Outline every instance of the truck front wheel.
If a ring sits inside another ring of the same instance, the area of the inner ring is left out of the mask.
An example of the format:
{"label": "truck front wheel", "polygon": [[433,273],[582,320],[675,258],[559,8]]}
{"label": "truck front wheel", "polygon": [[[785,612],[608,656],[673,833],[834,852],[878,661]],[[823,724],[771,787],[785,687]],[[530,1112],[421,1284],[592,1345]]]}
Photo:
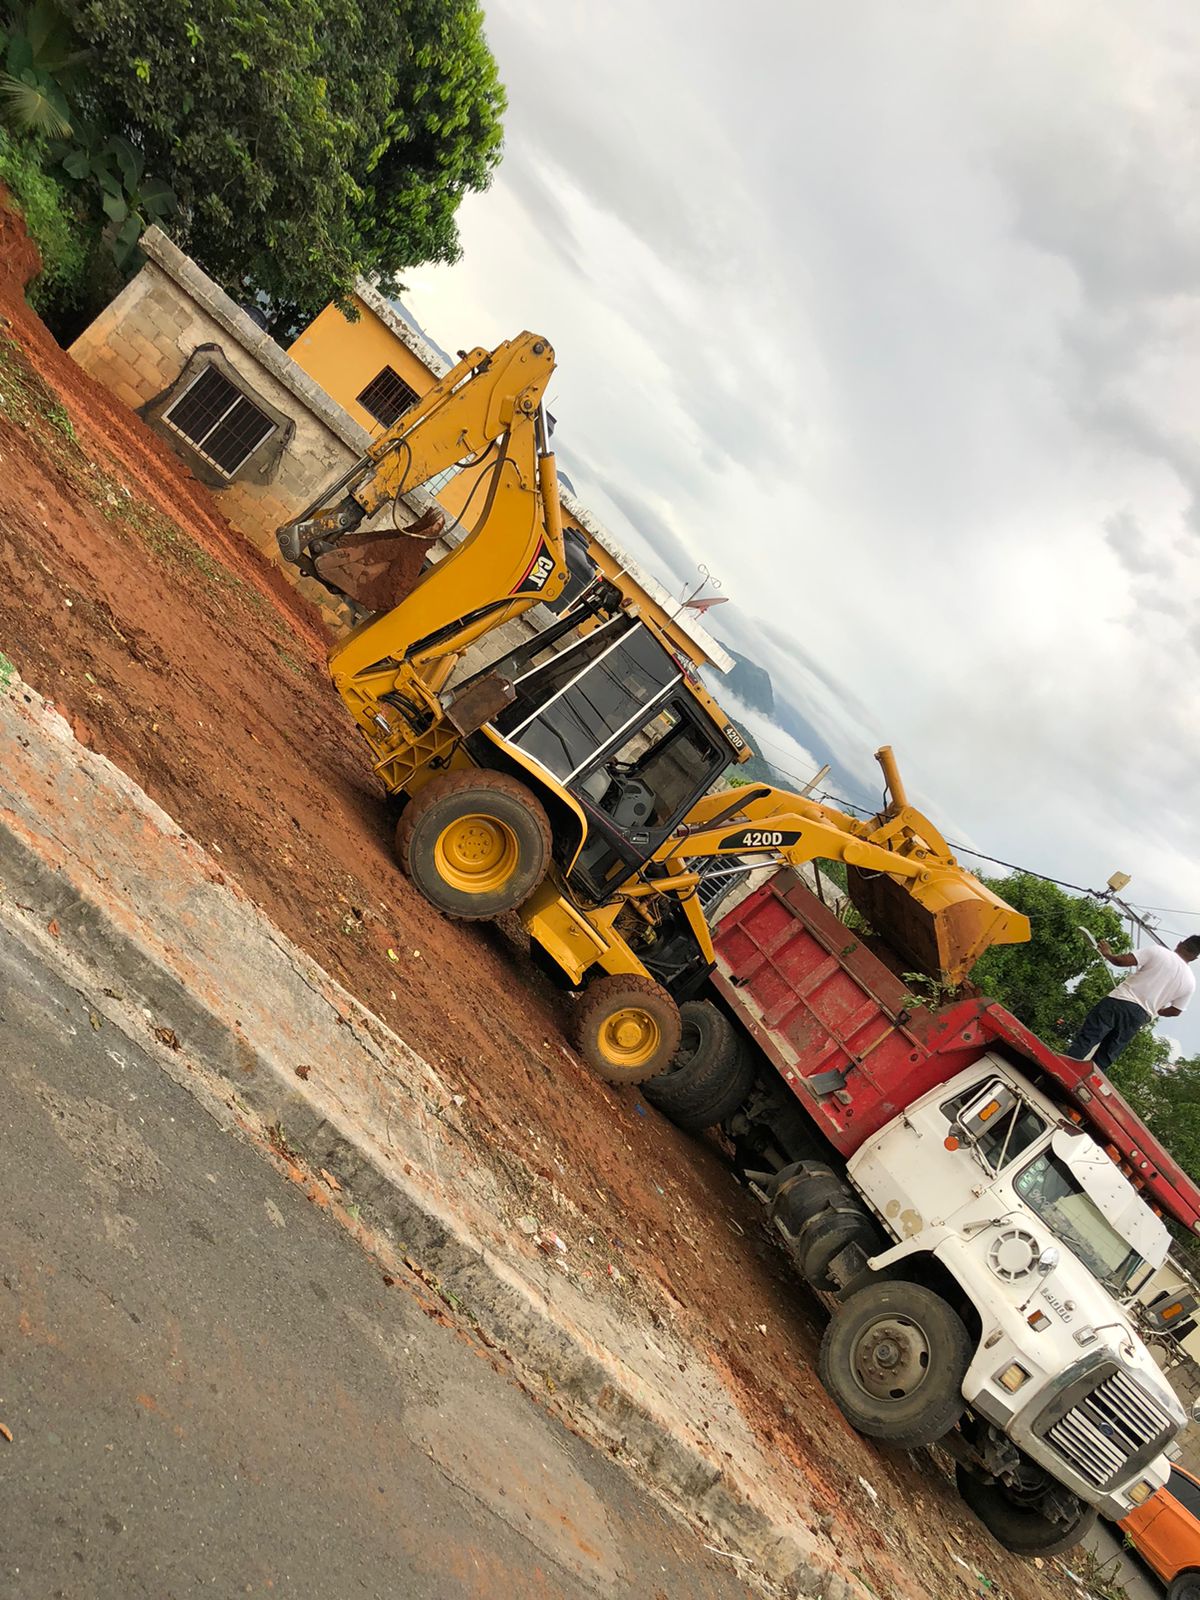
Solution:
{"label": "truck front wheel", "polygon": [[1056,1486],[1035,1467],[1040,1483],[1032,1484],[1025,1495],[999,1481],[986,1481],[960,1463],[956,1467],[956,1482],[960,1496],[997,1542],[1011,1552],[1028,1557],[1055,1555],[1070,1549],[1085,1537],[1097,1520],[1098,1512],[1062,1489],[1056,1489],[1059,1501],[1074,1500],[1075,1510],[1063,1521],[1038,1508],[1048,1489],[1055,1490]]}
{"label": "truck front wheel", "polygon": [[834,1311],[821,1345],[819,1365],[820,1379],[852,1426],[863,1435],[906,1448],[931,1444],[953,1429],[964,1409],[962,1385],[971,1357],[970,1339],[962,1320],[940,1296],[916,1283],[880,1281],[858,1290]]}

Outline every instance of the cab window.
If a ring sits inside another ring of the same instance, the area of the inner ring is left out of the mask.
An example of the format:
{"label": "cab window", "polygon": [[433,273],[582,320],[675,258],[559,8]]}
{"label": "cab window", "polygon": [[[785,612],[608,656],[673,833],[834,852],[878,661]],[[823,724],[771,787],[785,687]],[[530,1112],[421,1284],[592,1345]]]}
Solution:
{"label": "cab window", "polygon": [[[639,623],[622,636],[604,638],[604,630],[597,630],[596,655],[589,661],[579,659],[580,652],[570,652],[559,665],[552,663],[521,684],[518,701],[496,718],[494,727],[564,781],[587,764],[596,750],[636,723],[641,709],[662,696],[680,675],[676,664]],[[566,675],[566,666],[574,665],[574,675]]]}
{"label": "cab window", "polygon": [[1168,1487],[1170,1493],[1185,1510],[1200,1520],[1200,1486],[1176,1468],[1171,1467]]}
{"label": "cab window", "polygon": [[[1005,1167],[1042,1137],[1048,1127],[1043,1118],[1020,1098],[994,1127],[989,1126],[974,1146],[983,1160],[995,1172],[1002,1155]],[[962,1110],[980,1095],[982,1085],[978,1083],[942,1105],[941,1109],[948,1122],[953,1124]]]}
{"label": "cab window", "polygon": [[622,808],[622,800],[634,791],[645,796],[645,809],[638,821],[653,833],[667,827],[711,780],[719,752],[702,730],[688,719],[676,703],[662,708],[655,717],[614,753],[607,757],[581,785],[602,811],[616,817]]}

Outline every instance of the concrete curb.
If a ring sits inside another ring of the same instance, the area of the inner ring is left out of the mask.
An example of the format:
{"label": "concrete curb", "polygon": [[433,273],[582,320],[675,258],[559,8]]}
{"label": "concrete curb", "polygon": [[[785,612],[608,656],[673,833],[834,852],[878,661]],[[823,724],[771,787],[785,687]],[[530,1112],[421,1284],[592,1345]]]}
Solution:
{"label": "concrete curb", "polygon": [[864,1592],[830,1568],[810,1531],[770,1484],[770,1464],[727,1396],[713,1393],[711,1369],[668,1330],[635,1327],[523,1250],[495,1226],[502,1177],[479,1161],[451,1091],[434,1069],[275,928],[210,857],[110,761],[78,744],[63,717],[7,671],[0,655],[0,909],[120,1028],[139,1037],[158,1036],[162,1062],[228,1124],[231,1109],[286,1132],[286,1144],[314,1165],[335,1173],[364,1220],[381,1231],[470,1312],[477,1326],[542,1390],[555,1389],[567,1412],[760,1578],[813,1600],[857,1600]]}

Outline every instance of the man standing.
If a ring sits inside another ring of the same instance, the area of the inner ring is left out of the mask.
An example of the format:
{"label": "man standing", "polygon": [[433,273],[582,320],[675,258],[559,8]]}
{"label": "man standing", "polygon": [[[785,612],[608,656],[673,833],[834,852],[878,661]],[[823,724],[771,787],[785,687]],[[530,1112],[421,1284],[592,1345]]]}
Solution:
{"label": "man standing", "polygon": [[1137,970],[1090,1010],[1066,1054],[1073,1059],[1085,1061],[1094,1047],[1093,1067],[1105,1073],[1142,1027],[1156,1016],[1175,1017],[1182,1013],[1195,990],[1195,979],[1188,967],[1200,957],[1200,934],[1183,939],[1172,951],[1156,944],[1127,953],[1114,953],[1106,941],[1099,941],[1096,948],[1112,966]]}

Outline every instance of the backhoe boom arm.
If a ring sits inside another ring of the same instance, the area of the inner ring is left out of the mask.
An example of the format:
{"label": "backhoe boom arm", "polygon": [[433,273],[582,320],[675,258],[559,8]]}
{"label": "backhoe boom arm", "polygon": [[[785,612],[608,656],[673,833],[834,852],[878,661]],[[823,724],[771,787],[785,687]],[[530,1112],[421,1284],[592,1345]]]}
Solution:
{"label": "backhoe boom arm", "polygon": [[369,448],[369,452],[278,535],[283,554],[321,575],[312,564],[390,502],[456,465],[484,465],[462,518],[472,524],[460,543],[422,575],[400,603],[364,623],[335,648],[330,657],[331,675],[368,737],[388,720],[377,704],[386,695],[422,714],[435,715],[433,697],[453,658],[481,634],[560,594],[567,578],[556,466],[549,445],[543,398],[555,365],[554,351],[545,338],[526,332],[492,350],[473,349]]}
{"label": "backhoe boom arm", "polygon": [[962,982],[977,958],[992,944],[1025,942],[1031,937],[1029,921],[958,864],[943,837],[927,818],[907,804],[889,748],[876,753],[893,786],[893,802],[876,818],[860,820],[791,792],[767,786],[749,788],[731,817],[729,792],[705,796],[655,854],[654,865],[665,864],[668,877],[645,876],[621,889],[622,898],[639,899],[661,893],[687,894],[700,882],[700,872],[687,864],[704,858],[759,855],[793,867],[822,859],[841,862],[853,870],[850,893],[880,934],[921,969],[953,986]]}

